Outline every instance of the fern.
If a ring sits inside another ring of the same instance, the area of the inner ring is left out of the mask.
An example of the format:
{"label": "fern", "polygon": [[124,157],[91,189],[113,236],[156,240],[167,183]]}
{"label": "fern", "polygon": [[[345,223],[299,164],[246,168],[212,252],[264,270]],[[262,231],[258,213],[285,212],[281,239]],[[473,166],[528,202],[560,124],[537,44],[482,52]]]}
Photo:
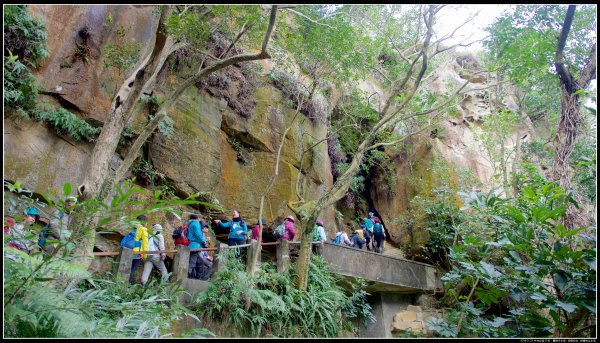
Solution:
{"label": "fern", "polygon": [[277,273],[270,264],[264,263],[253,278],[247,275],[241,262],[235,258],[228,259],[222,270],[217,273],[217,278],[211,287],[195,299],[194,308],[201,315],[235,328],[241,335],[249,337],[273,336],[278,337],[338,337],[347,320],[367,316],[373,317],[369,307],[357,309],[349,300],[365,302],[366,292],[362,291],[363,284],[357,284],[349,298],[337,283],[338,278],[327,270],[327,266],[321,257],[314,256],[311,262],[308,292],[300,292],[294,286],[295,271],[293,266],[288,274]]}
{"label": "fern", "polygon": [[77,140],[82,141],[85,139],[92,141],[94,136],[98,134],[102,130],[92,126],[84,120],[81,119],[72,113],[63,108],[59,108],[57,109],[50,105],[46,104],[46,106],[42,108],[38,108],[32,111],[34,118],[41,121],[45,121],[51,124],[59,135],[65,133]]}
{"label": "fern", "polygon": [[42,60],[49,55],[46,45],[47,41],[47,36],[43,22],[32,16],[28,11],[26,5],[6,5],[4,9],[4,65],[3,69],[4,75],[4,105],[14,108],[25,118],[29,118],[28,112],[35,107],[35,99],[38,93],[36,82],[31,72],[31,68],[35,68],[38,60]]}

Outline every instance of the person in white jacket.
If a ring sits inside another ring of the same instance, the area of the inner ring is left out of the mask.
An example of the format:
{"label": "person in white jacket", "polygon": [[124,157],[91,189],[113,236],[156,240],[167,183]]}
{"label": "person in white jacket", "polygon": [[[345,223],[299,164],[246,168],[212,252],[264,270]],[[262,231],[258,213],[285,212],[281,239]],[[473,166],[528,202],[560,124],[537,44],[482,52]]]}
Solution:
{"label": "person in white jacket", "polygon": [[[166,253],[161,253],[147,254],[147,258],[144,263],[144,267],[141,280],[143,288],[144,287],[154,266],[161,272],[162,277],[163,281],[168,281],[168,272],[164,263],[164,261],[166,258]],[[160,224],[155,224],[152,226],[154,235],[149,235],[148,244],[148,251],[161,251],[165,250],[164,239],[162,233],[163,229]]]}

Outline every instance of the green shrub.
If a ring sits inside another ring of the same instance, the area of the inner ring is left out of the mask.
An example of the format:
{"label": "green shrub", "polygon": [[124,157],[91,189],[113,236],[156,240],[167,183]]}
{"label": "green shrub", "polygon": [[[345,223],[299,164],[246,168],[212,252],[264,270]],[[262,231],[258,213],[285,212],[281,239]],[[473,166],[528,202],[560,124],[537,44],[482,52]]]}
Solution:
{"label": "green shrub", "polygon": [[483,230],[494,234],[486,236],[477,231],[463,236],[448,249],[453,267],[442,279],[446,288],[445,302],[450,303],[452,307],[444,320],[431,320],[426,324],[441,336],[450,337],[546,337],[593,337],[596,328],[587,324],[595,320],[596,310],[596,250],[595,227],[583,227],[567,230],[561,222],[565,215],[568,204],[574,202],[572,196],[554,182],[549,182],[530,165],[523,165],[525,173],[519,177],[522,183],[519,194],[513,198],[500,198],[491,193],[485,194],[474,192],[462,194],[467,205],[462,210],[473,213],[472,223],[483,226]]}
{"label": "green shrub", "polygon": [[[73,232],[68,240],[57,242],[56,255],[44,256],[38,251],[28,254],[10,247],[5,234],[3,254],[4,282],[4,316],[3,329],[6,337],[67,337],[165,337],[170,335],[172,322],[186,315],[196,317],[180,304],[178,299],[183,291],[179,283],[165,284],[151,280],[146,289],[122,280],[113,281],[111,275],[92,277],[86,267],[72,262],[75,257],[71,249],[64,249],[71,244],[80,243],[88,228],[78,229],[69,227]],[[69,214],[75,219],[97,217],[102,231],[111,232],[132,227],[137,215],[160,211],[182,216],[173,209],[174,205],[204,205],[216,208],[218,206],[193,200],[197,195],[185,200],[177,199],[161,200],[159,192],[155,192],[153,203],[145,203],[132,199],[133,195],[142,191],[126,180],[123,185],[116,185],[117,194],[108,205],[94,199],[79,201]],[[5,213],[18,221],[22,220],[19,216],[24,206],[36,206],[46,217],[58,210],[64,210],[64,197],[72,194],[73,188],[68,182],[63,188],[63,195],[57,195],[53,192],[41,196],[45,203],[32,203],[33,199],[16,199],[21,203],[9,207],[15,211]],[[41,227],[32,226],[26,238],[36,242]],[[25,192],[18,181],[14,184],[6,183],[8,190]],[[197,330],[190,335],[211,335],[207,330]],[[132,211],[133,205],[139,209]]]}
{"label": "green shrub", "polygon": [[338,278],[328,271],[326,263],[320,256],[313,256],[310,266],[308,290],[300,293],[295,287],[295,265],[291,266],[289,273],[277,273],[269,263],[263,263],[254,277],[249,277],[245,270],[245,266],[237,259],[229,258],[223,269],[216,274],[216,279],[208,290],[198,296],[195,301],[196,310],[202,315],[236,329],[239,334],[245,337],[338,337],[342,329],[357,330],[356,326],[351,326],[351,321],[374,321],[370,306],[366,300],[367,293],[362,290],[362,284],[355,284],[350,295],[346,295],[341,287],[337,285]]}

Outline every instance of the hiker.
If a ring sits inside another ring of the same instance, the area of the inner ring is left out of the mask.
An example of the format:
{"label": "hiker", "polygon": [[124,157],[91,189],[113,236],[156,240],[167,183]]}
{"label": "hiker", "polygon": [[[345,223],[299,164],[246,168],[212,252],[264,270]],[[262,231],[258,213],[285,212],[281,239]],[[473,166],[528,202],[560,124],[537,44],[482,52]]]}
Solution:
{"label": "hiker", "polygon": [[[252,231],[251,240],[258,240],[260,227],[259,223],[257,222]],[[263,218],[261,221],[261,223],[262,221],[263,231],[267,223],[266,219]],[[261,237],[261,242],[262,244],[263,240]],[[264,234],[264,231],[263,232]]]}
{"label": "hiker", "polygon": [[[144,267],[141,280],[142,283],[142,287],[145,287],[147,281],[154,266],[159,270],[162,276],[162,281],[168,281],[168,272],[164,262],[166,258],[166,253],[162,252],[160,253],[148,254],[148,258],[145,260]],[[154,251],[165,250],[164,239],[162,233],[163,229],[161,225],[156,223],[152,226],[154,235],[149,238],[148,251]]]}
{"label": "hiker", "polygon": [[40,215],[37,209],[33,207],[29,207],[24,212],[24,223],[16,223],[11,219],[7,219],[9,226],[4,228],[8,236],[8,246],[28,253],[32,253],[34,248],[34,242],[26,238],[30,227],[35,224],[39,224]]}
{"label": "hiker", "polygon": [[[203,248],[206,242],[204,235],[202,231],[202,224],[199,220],[199,216],[196,214],[190,214],[188,223],[187,234],[187,238],[189,241],[189,249],[196,249]],[[200,251],[191,251],[190,254],[188,269],[188,278],[197,279],[201,266],[202,262],[200,256]]]}
{"label": "hiker", "polygon": [[[210,277],[212,272],[213,260],[212,256],[206,251],[200,251],[200,259],[201,263],[199,267],[196,271],[196,275],[198,279],[203,280],[208,280]],[[210,248],[210,238],[208,235],[208,226],[201,222],[202,226],[202,231],[204,235],[205,239],[205,243],[202,248]]]}
{"label": "hiker", "polygon": [[350,239],[352,242],[354,247],[360,250],[363,250],[365,243],[366,242],[364,236],[364,224],[361,224],[361,228],[354,230],[350,237]]}
{"label": "hiker", "polygon": [[352,247],[354,245],[353,244],[350,240],[346,232],[342,230],[341,230],[337,232],[335,237],[332,241],[332,243],[337,244],[341,244]]}
{"label": "hiker", "polygon": [[[364,224],[367,231],[369,231],[369,238],[365,237],[366,241],[367,249],[369,250],[373,250],[371,244],[370,245],[371,240],[370,237],[371,235],[372,237],[374,224],[373,219],[374,215],[373,212],[368,212],[368,217],[364,219]],[[373,245],[374,247],[374,242]]]}
{"label": "hiker", "polygon": [[293,216],[290,215],[285,218],[284,222],[285,234],[280,238],[285,240],[292,241],[294,238],[296,233],[294,225],[295,221],[293,217]]}
{"label": "hiker", "polygon": [[[245,237],[247,233],[247,226],[240,216],[239,211],[235,210],[232,213],[232,220],[223,224],[218,218],[215,222],[221,227],[230,229],[228,240],[228,246],[232,246],[243,245],[245,242]],[[238,258],[242,255],[241,254],[244,249],[236,249],[235,257]]]}
{"label": "hiker", "polygon": [[[313,242],[323,242],[327,241],[323,221],[319,219],[316,222],[313,232]],[[312,244],[312,249],[313,253],[319,253],[318,245],[314,244]]]}
{"label": "hiker", "polygon": [[[143,224],[148,221],[146,215],[140,215],[135,218],[141,222],[135,225],[135,235],[134,240],[139,242],[139,244],[133,247],[133,251],[148,251],[148,230]],[[134,254],[133,256],[131,272],[130,273],[129,283],[132,284],[134,283],[134,276],[136,270],[143,260],[147,258],[147,254]]]}
{"label": "hiker", "polygon": [[380,222],[380,218],[376,217],[374,219],[374,229],[373,236],[374,238],[375,252],[379,253],[383,253],[383,245],[385,234],[385,230]]}
{"label": "hiker", "polygon": [[[65,199],[65,204],[64,209],[56,209],[52,216],[50,220],[51,236],[55,239],[60,240],[60,243],[63,244],[67,242],[71,236],[72,232],[68,227],[72,220],[70,213],[72,208],[77,202],[77,198],[74,196],[70,196]],[[50,247],[55,248],[53,245],[47,245]]]}

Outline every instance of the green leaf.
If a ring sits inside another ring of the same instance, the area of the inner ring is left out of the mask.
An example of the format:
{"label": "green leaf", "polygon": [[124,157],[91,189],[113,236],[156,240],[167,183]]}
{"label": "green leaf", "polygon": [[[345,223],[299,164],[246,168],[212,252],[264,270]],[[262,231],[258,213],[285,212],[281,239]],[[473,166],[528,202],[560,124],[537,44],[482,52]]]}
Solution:
{"label": "green leaf", "polygon": [[69,196],[71,194],[72,188],[70,183],[68,182],[64,184],[63,191],[65,196]]}
{"label": "green leaf", "polygon": [[594,271],[597,271],[597,259],[595,258],[583,258],[584,262]]}
{"label": "green leaf", "polygon": [[534,293],[529,297],[533,300],[538,300],[543,301],[547,300],[547,297],[545,295],[535,292],[537,293]]}
{"label": "green leaf", "polygon": [[558,300],[556,300],[556,304],[567,312],[570,313],[575,311],[576,309],[577,311],[577,306],[573,304],[569,303],[565,303]]}
{"label": "green leaf", "polygon": [[509,319],[501,317],[496,317],[493,321],[489,321],[488,324],[495,328],[498,328],[504,325]]}
{"label": "green leaf", "polygon": [[110,222],[113,219],[110,217],[105,217],[107,218],[103,218],[98,224],[98,226],[103,226]]}
{"label": "green leaf", "polygon": [[33,279],[36,281],[44,282],[48,281],[52,281],[55,279],[53,278],[41,278],[37,277]]}
{"label": "green leaf", "polygon": [[555,273],[554,278],[555,284],[561,292],[565,289],[567,282],[568,284],[569,276],[563,271],[560,270]]}
{"label": "green leaf", "polygon": [[565,238],[567,233],[566,227],[562,224],[558,224],[555,228],[555,234],[559,236],[557,237],[564,238]]}

